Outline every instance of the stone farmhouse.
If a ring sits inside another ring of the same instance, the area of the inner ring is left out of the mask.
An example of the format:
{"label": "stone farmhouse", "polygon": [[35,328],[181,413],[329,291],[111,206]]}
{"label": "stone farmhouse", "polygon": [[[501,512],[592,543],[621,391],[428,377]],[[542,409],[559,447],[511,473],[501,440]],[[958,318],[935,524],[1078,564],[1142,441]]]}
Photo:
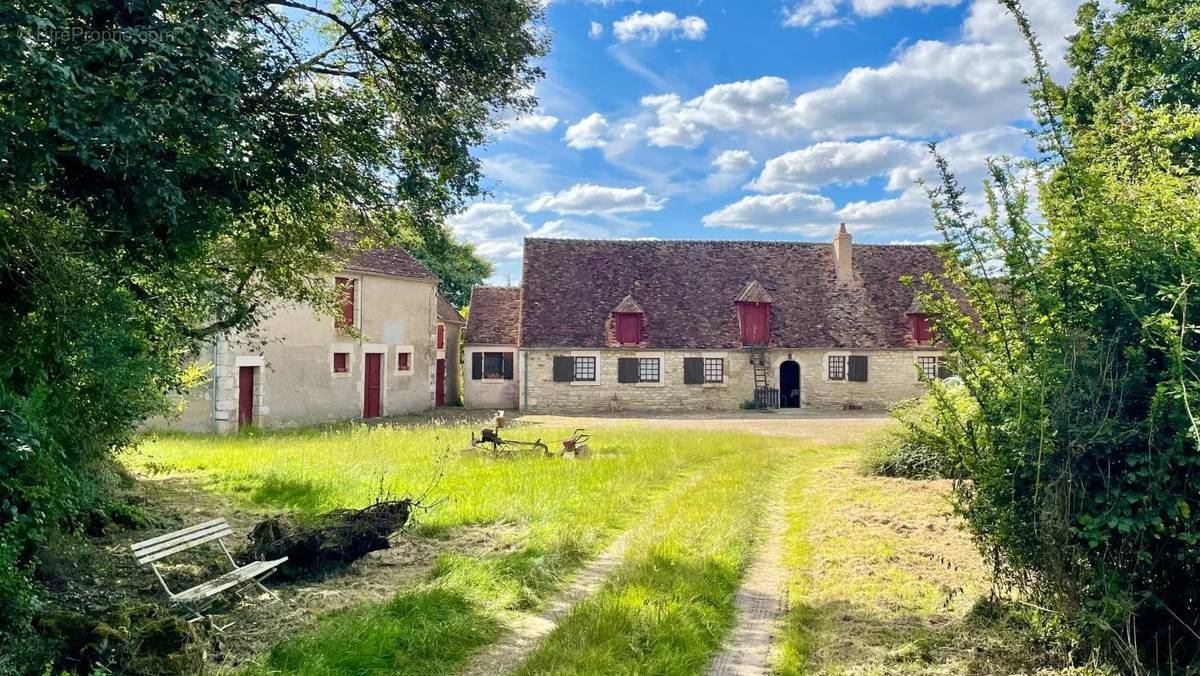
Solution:
{"label": "stone farmhouse", "polygon": [[[418,412],[459,401],[459,339],[464,319],[438,292],[438,277],[401,249],[391,248],[354,254],[344,271],[327,280],[341,291],[342,311],[336,319],[298,303],[277,308],[259,327],[252,338],[235,334],[220,337],[203,348],[199,361],[213,364],[208,383],[183,396],[184,409],[177,418],[152,420],[148,426],[196,432],[230,433],[244,426],[285,427],[351,419],[364,419]],[[355,337],[347,327],[358,329]]]}
{"label": "stone farmhouse", "polygon": [[648,411],[717,411],[737,409],[750,400],[768,408],[881,409],[896,401],[920,395],[926,379],[946,376],[944,354],[932,338],[925,313],[901,278],[943,269],[935,247],[916,245],[855,245],[843,223],[831,244],[752,241],[612,241],[526,238],[521,289],[476,288],[465,337],[469,364],[464,401],[471,408],[518,408],[529,412]]}

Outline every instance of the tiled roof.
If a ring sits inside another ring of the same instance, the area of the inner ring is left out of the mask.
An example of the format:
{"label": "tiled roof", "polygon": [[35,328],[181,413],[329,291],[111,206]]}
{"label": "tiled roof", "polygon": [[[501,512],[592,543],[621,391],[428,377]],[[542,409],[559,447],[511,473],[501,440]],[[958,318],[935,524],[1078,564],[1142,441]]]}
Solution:
{"label": "tiled roof", "polygon": [[[627,295],[633,296],[644,310],[644,348],[727,349],[741,347],[735,303],[742,295],[771,299],[771,344],[782,348],[900,348],[914,346],[905,312],[913,302],[913,290],[900,282],[900,276],[942,271],[942,265],[935,246],[854,244],[853,251],[854,282],[837,281],[832,244],[746,241],[622,241],[527,238],[525,242],[521,316],[521,345],[528,347],[604,347],[606,322],[612,309]],[[472,304],[471,322],[484,313]]]}
{"label": "tiled roof", "polygon": [[464,320],[458,310],[443,296],[439,292],[438,297],[437,315],[439,321],[443,322],[463,324]]}
{"label": "tiled roof", "polygon": [[[439,281],[435,274],[400,247],[388,247],[371,249],[355,252],[350,257],[346,265],[347,270],[427,280]],[[348,232],[341,232],[335,235],[336,245],[344,249],[350,247],[356,236]]]}
{"label": "tiled roof", "polygon": [[465,343],[478,344],[517,345],[522,299],[522,289],[514,287],[498,287],[476,286],[472,291],[464,340]]}

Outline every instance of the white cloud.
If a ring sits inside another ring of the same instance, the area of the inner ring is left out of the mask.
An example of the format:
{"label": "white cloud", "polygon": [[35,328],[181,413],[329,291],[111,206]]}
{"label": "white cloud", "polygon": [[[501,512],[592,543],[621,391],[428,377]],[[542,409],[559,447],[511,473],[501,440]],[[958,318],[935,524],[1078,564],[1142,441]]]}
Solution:
{"label": "white cloud", "polygon": [[601,186],[593,184],[577,184],[566,190],[555,193],[544,193],[535,198],[525,207],[529,212],[552,211],[561,214],[585,215],[590,214],[613,214],[644,211],[657,211],[662,209],[666,202],[666,198],[656,198],[648,193],[644,186],[633,188],[620,188]]}
{"label": "white cloud", "polygon": [[675,94],[646,97],[641,100],[643,106],[654,109],[657,125],[648,130],[647,137],[652,145],[694,147],[703,141],[707,131],[711,129],[745,129],[772,135],[779,129],[778,123],[785,117],[790,103],[788,82],[780,77],[763,77],[758,79],[715,85],[700,96],[684,102]]}
{"label": "white cloud", "polygon": [[607,143],[606,138],[609,128],[607,120],[600,113],[592,113],[569,127],[566,132],[564,138],[568,146],[578,149],[595,148],[603,148]]}
{"label": "white cloud", "polygon": [[755,166],[756,162],[751,153],[745,150],[735,150],[731,149],[723,152],[712,161],[712,165],[717,167],[718,171],[725,173],[732,174],[744,172]]}
{"label": "white cloud", "polygon": [[975,43],[952,45],[936,41],[920,41],[904,50],[896,61],[879,68],[860,67],[850,71],[836,85],[807,92],[796,98],[790,123],[824,136],[843,138],[848,136],[893,133],[908,135],[925,135],[981,128],[1027,117],[1028,97],[1022,80],[1028,73],[1028,63],[1024,53],[1007,45]]}
{"label": "white cloud", "polygon": [[501,187],[530,192],[544,190],[551,177],[552,168],[549,164],[525,156],[512,153],[500,153],[500,154],[488,156],[481,159],[481,170],[486,179],[497,182]]}
{"label": "white cloud", "polygon": [[512,133],[522,133],[533,132],[544,133],[553,129],[559,123],[559,118],[554,116],[535,113],[521,116],[514,119],[506,124],[505,130]]}
{"label": "white cloud", "polygon": [[655,43],[664,38],[691,40],[702,40],[707,30],[707,23],[698,16],[679,17],[672,12],[663,11],[653,14],[638,11],[614,22],[612,28],[614,37],[621,42],[639,41]]}
{"label": "white cloud", "polygon": [[847,184],[861,182],[873,177],[887,174],[899,166],[907,166],[920,162],[924,154],[919,144],[886,137],[858,142],[824,142],[783,154],[767,161],[759,177],[747,186],[759,192],[782,192],[816,188],[830,184]]}
{"label": "white cloud", "polygon": [[533,227],[508,203],[474,203],[463,212],[447,219],[447,224],[460,241],[474,244],[478,253],[487,259],[500,262],[519,260],[523,250],[523,238],[532,233]]}
{"label": "white cloud", "polygon": [[592,39],[599,39],[604,33],[604,25],[595,21],[591,21],[589,26],[588,37]]}
{"label": "white cloud", "polygon": [[[805,0],[784,9],[784,26],[810,28],[818,30],[850,22],[848,18],[840,15],[842,5],[847,4],[846,0]],[[853,13],[862,16],[870,17],[877,16],[896,8],[919,9],[927,9],[934,6],[951,6],[960,4],[963,0],[850,0],[849,4]]]}
{"label": "white cloud", "polygon": [[804,192],[792,192],[782,194],[749,196],[706,215],[701,219],[705,226],[757,230],[763,232],[784,232],[811,235],[828,230],[835,217],[834,202],[825,196]]}

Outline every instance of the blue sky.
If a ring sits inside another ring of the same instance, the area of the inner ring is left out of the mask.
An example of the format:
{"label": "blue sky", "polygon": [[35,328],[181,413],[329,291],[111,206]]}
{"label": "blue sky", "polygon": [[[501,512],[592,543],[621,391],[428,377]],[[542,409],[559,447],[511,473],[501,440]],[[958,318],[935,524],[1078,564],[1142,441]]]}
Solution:
{"label": "blue sky", "polygon": [[[842,220],[861,242],[914,242],[935,240],[927,200],[915,180],[934,176],[925,143],[937,140],[961,178],[978,197],[985,157],[1029,155],[1027,96],[1020,80],[1028,71],[1028,57],[1011,21],[993,0],[762,0],[743,2],[641,0],[551,0],[546,12],[553,45],[543,64],[548,76],[535,87],[541,105],[534,115],[507,118],[507,128],[480,153],[490,194],[450,220],[451,229],[496,265],[493,283],[519,282],[522,237],[529,236],[604,238],[829,240]],[[1038,0],[1026,3],[1057,77],[1065,76],[1062,59],[1078,0]]]}

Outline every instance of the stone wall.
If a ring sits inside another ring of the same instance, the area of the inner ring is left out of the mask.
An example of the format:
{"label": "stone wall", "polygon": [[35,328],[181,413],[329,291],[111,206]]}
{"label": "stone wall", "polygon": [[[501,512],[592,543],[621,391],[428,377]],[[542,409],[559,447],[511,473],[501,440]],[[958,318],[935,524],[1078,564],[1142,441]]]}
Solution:
{"label": "stone wall", "polygon": [[[726,411],[738,409],[745,401],[753,399],[754,373],[748,351],[524,350],[517,362],[517,372],[527,363],[528,395],[522,409],[540,413]],[[939,352],[903,350],[795,350],[773,349],[766,355],[768,386],[778,388],[781,363],[791,359],[801,367],[801,406],[838,411],[848,404],[870,410],[881,410],[899,400],[918,396],[925,390],[916,373],[916,356],[937,356]],[[553,382],[553,356],[595,356],[597,361],[597,376],[594,382]],[[617,366],[619,357],[659,357],[661,366],[660,383],[618,383]],[[725,359],[725,379],[721,384],[684,384],[684,361],[685,357],[720,357]],[[868,380],[864,382],[832,381],[828,379],[826,358],[831,355],[864,355],[868,357]]]}

